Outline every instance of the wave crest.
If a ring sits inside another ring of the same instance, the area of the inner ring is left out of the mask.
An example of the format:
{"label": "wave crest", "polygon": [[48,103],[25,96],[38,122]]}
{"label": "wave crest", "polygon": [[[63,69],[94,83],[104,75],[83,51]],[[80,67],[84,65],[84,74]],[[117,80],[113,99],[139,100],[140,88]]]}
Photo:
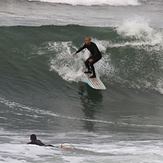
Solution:
{"label": "wave crest", "polygon": [[104,5],[119,6],[126,6],[130,5],[135,6],[140,5],[140,2],[137,0],[99,0],[101,1],[97,0],[28,0],[31,1],[38,1],[42,2],[57,3],[62,4],[77,5],[91,6],[94,5]]}

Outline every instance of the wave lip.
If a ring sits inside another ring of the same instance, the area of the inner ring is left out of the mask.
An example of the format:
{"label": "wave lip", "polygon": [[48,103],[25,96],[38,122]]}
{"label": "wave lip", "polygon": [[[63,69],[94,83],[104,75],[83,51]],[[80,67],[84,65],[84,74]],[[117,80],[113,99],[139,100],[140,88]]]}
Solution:
{"label": "wave lip", "polygon": [[45,2],[52,3],[65,4],[74,5],[72,6],[80,5],[87,6],[98,5],[100,6],[104,5],[119,6],[130,6],[128,5],[135,6],[140,5],[140,2],[137,0],[99,0],[101,1],[97,0],[27,0],[30,1],[34,1]]}
{"label": "wave lip", "polygon": [[142,18],[138,17],[131,20],[132,19],[129,19],[125,21],[116,29],[118,34],[122,36],[124,38],[128,37],[129,38],[134,38],[139,41],[142,40],[147,43],[148,42],[152,45],[162,44],[163,39],[162,34],[150,26],[148,21],[146,21]]}

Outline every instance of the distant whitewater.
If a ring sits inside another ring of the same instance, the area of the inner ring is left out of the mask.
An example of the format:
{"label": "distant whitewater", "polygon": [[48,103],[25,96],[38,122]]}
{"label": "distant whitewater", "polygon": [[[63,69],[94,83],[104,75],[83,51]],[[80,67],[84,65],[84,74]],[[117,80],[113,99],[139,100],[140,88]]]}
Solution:
{"label": "distant whitewater", "polygon": [[106,5],[119,6],[123,6],[134,5],[132,6],[140,5],[140,2],[137,0],[28,0],[31,1],[37,1],[44,2],[55,3],[62,4],[77,5],[83,5],[87,6],[98,5]]}

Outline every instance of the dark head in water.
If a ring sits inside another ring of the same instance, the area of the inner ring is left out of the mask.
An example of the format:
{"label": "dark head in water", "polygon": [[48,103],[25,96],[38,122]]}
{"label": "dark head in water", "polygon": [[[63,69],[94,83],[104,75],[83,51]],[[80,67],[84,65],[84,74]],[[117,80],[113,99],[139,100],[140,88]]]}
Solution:
{"label": "dark head in water", "polygon": [[38,140],[36,135],[35,134],[31,134],[33,135],[30,135],[30,142],[27,144],[32,144],[41,146],[45,146],[44,142],[43,144],[40,140]]}
{"label": "dark head in water", "polygon": [[35,142],[37,139],[36,135],[35,134],[31,134],[33,135],[30,135],[30,138],[31,142]]}
{"label": "dark head in water", "polygon": [[91,37],[90,36],[86,36],[84,40],[85,44],[88,45],[91,43]]}

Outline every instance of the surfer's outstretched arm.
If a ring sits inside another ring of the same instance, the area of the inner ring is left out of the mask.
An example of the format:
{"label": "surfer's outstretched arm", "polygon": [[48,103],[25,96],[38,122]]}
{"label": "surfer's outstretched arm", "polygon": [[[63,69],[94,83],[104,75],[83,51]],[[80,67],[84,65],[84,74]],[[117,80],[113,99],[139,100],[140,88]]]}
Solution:
{"label": "surfer's outstretched arm", "polygon": [[85,43],[82,47],[77,50],[75,54],[79,53],[80,52],[87,47],[86,46]]}

